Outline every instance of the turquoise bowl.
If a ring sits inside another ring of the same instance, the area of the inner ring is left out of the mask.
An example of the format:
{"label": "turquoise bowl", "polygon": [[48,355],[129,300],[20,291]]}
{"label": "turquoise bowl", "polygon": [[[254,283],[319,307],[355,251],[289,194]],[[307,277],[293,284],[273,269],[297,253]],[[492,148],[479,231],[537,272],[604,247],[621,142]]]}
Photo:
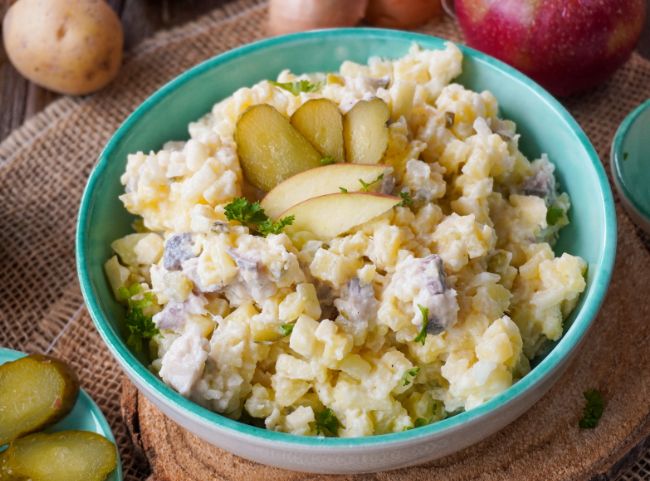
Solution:
{"label": "turquoise bowl", "polygon": [[117,197],[123,192],[119,181],[128,153],[158,149],[166,140],[188,139],[187,124],[208,112],[213,104],[239,88],[273,77],[286,67],[298,73],[335,70],[344,59],[364,62],[371,56],[399,57],[415,42],[426,48],[443,49],[444,39],[407,32],[375,29],[333,29],[278,37],[247,45],[211,59],[187,71],[154,93],[128,118],[105,147],[91,175],[81,203],[76,241],[78,273],[85,300],[99,333],[128,376],[147,397],[172,419],[207,441],[248,459],[289,469],[312,472],[343,473],[380,471],[417,464],[455,452],[492,434],[517,418],[544,394],[563,371],[586,334],[604,298],[613,268],[616,244],[616,223],[611,191],[602,165],[591,143],[570,114],[546,91],[518,71],[480,52],[464,47],[463,75],[457,81],[474,90],[490,89],[500,102],[502,115],[515,121],[522,135],[521,148],[532,159],[546,152],[555,163],[561,188],[569,192],[573,202],[570,226],[564,229],[555,250],[582,256],[589,264],[587,289],[567,323],[565,335],[525,378],[479,407],[431,425],[399,433],[357,438],[331,438],[305,437],[270,431],[241,423],[212,412],[182,397],[156,377],[126,345],[122,326],[123,310],[114,300],[101,266],[110,255],[110,241],[131,231],[132,217],[126,212]]}
{"label": "turquoise bowl", "polygon": [[[78,430],[94,432],[105,437],[111,442],[116,443],[109,425],[102,412],[89,395],[84,390],[80,390],[78,398],[71,412],[59,422],[52,426],[46,429],[46,432],[56,432],[66,430]],[[19,359],[25,356],[26,354],[13,350],[4,348],[0,348],[0,365]],[[121,465],[118,452],[118,467],[108,477],[105,481],[122,481],[123,478]]]}
{"label": "turquoise bowl", "polygon": [[650,234],[650,168],[650,145],[647,141],[650,137],[650,98],[631,112],[623,121],[616,132],[612,145],[610,160],[615,185],[619,192],[624,207],[634,222],[647,233]]}

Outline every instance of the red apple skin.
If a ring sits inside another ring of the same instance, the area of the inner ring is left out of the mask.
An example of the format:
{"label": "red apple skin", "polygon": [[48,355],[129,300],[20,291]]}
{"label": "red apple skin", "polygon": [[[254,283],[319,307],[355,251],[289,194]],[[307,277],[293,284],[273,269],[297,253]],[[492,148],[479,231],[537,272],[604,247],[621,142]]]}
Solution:
{"label": "red apple skin", "polygon": [[470,46],[496,57],[524,72],[557,96],[566,96],[587,90],[600,84],[608,78],[627,60],[634,49],[642,31],[646,13],[646,0],[455,0],[455,10],[466,40]]}

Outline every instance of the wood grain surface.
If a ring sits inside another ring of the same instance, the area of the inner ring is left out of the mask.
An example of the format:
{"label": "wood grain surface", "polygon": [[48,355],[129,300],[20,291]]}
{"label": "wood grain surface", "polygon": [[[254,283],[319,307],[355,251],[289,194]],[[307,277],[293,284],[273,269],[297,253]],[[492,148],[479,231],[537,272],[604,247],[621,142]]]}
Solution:
{"label": "wood grain surface", "polygon": [[[231,0],[107,0],[121,18],[125,33],[125,47],[127,51],[142,40],[157,31],[179,25],[196,18],[216,7]],[[0,45],[0,141],[7,137],[11,131],[22,124],[27,118],[43,109],[59,96],[28,81],[19,74],[8,61],[3,45]],[[650,58],[650,7],[646,26],[638,50],[645,57]],[[15,0],[0,0],[0,18],[3,18],[8,7]]]}

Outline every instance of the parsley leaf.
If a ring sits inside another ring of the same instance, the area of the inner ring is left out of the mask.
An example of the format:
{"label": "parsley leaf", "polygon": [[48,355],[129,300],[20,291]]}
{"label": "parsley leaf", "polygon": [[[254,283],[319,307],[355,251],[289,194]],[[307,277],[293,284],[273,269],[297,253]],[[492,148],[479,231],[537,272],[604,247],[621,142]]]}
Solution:
{"label": "parsley leaf", "polygon": [[288,82],[283,82],[271,81],[270,83],[275,86],[283,89],[288,91],[296,96],[303,92],[308,93],[317,91],[321,87],[321,83],[313,83],[307,80],[298,80],[300,81]]}
{"label": "parsley leaf", "polygon": [[333,436],[338,436],[338,429],[342,426],[340,422],[334,413],[330,408],[325,408],[324,410],[316,414],[315,418],[316,426],[316,431],[318,435]]}
{"label": "parsley leaf", "polygon": [[564,210],[557,206],[553,205],[548,208],[546,217],[547,225],[551,226],[555,225],[564,215]]}
{"label": "parsley leaf", "polygon": [[280,325],[279,330],[281,334],[283,337],[291,335],[292,331],[295,326],[295,320],[294,322],[288,323],[284,323]]}
{"label": "parsley leaf", "polygon": [[583,394],[587,402],[583,410],[583,415],[579,422],[579,427],[583,429],[592,429],[596,427],[603,413],[605,405],[601,392],[595,389],[592,389],[587,391]]}
{"label": "parsley leaf", "polygon": [[454,124],[455,120],[455,113],[453,112],[448,111],[446,112],[445,113],[445,127],[448,128],[452,128]]}
{"label": "parsley leaf", "polygon": [[225,215],[228,220],[237,221],[263,236],[271,234],[279,234],[287,226],[292,224],[295,218],[294,216],[289,216],[282,218],[277,221],[272,221],[265,213],[259,202],[251,202],[242,197],[235,199],[225,207]]}
{"label": "parsley leaf", "polygon": [[420,331],[413,341],[415,342],[419,342],[424,346],[427,333],[427,329],[429,321],[428,318],[428,308],[422,306],[422,305],[417,304],[423,318],[423,322],[422,327]]}
{"label": "parsley leaf", "polygon": [[623,152],[623,160],[627,160],[629,155],[629,153],[627,152]]}
{"label": "parsley leaf", "polygon": [[140,354],[143,350],[143,346],[144,342],[152,338],[160,332],[152,320],[152,316],[145,314],[145,309],[153,305],[155,301],[152,292],[143,292],[142,286],[136,283],[127,288],[123,286],[118,292],[118,297],[122,300],[127,302],[127,312],[125,318],[125,323],[129,333],[126,344],[136,352]]}
{"label": "parsley leaf", "polygon": [[339,186],[339,189],[341,193],[348,193],[348,189],[347,189],[343,187]]}
{"label": "parsley leaf", "polygon": [[414,427],[420,427],[429,424],[428,420],[420,417],[415,420]]}
{"label": "parsley leaf", "polygon": [[323,165],[328,165],[336,163],[336,160],[331,156],[324,156],[324,157],[320,159],[320,164]]}
{"label": "parsley leaf", "polygon": [[399,193],[399,195],[402,199],[402,200],[398,205],[398,206],[407,207],[405,206],[412,207],[413,205],[413,200],[409,192],[407,191],[403,191]]}
{"label": "parsley leaf", "polygon": [[363,179],[359,178],[358,180],[360,183],[362,187],[361,191],[366,192],[368,192],[370,187],[380,181],[383,180],[384,174],[382,173],[374,180],[368,183],[366,183]]}
{"label": "parsley leaf", "polygon": [[291,225],[295,219],[295,216],[292,215],[282,218],[275,222],[268,219],[263,222],[259,224],[259,226],[257,230],[261,235],[266,236],[270,234],[280,234],[285,227]]}
{"label": "parsley leaf", "polygon": [[252,224],[259,224],[269,219],[258,201],[252,203],[245,198],[241,197],[233,200],[232,202],[225,206],[225,215],[228,220],[235,220],[245,225]]}
{"label": "parsley leaf", "polygon": [[415,367],[406,371],[403,378],[403,386],[406,386],[414,381],[415,378],[418,374],[420,370],[420,367]]}

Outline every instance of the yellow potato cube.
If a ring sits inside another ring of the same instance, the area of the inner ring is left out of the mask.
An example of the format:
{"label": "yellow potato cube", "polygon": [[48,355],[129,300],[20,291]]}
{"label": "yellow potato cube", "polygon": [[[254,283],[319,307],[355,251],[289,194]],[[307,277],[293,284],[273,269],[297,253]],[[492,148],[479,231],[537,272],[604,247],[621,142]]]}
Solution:
{"label": "yellow potato cube", "polygon": [[290,346],[292,350],[307,358],[311,358],[316,352],[316,340],[315,333],[319,325],[319,323],[309,316],[303,315],[297,319],[290,338]]}

